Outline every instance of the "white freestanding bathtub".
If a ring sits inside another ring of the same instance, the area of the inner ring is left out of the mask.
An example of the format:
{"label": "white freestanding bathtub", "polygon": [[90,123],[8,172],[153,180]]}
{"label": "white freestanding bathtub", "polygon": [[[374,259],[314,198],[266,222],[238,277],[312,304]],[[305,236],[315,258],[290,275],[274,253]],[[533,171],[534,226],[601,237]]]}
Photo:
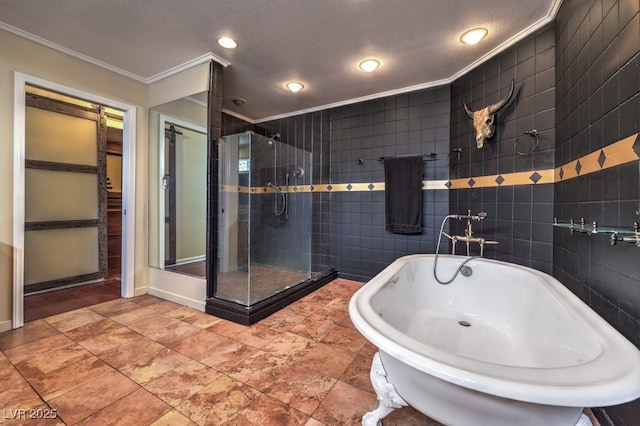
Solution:
{"label": "white freestanding bathtub", "polygon": [[[438,284],[433,277],[434,255],[412,255],[398,259],[360,289],[350,300],[349,313],[353,324],[367,339],[379,348],[372,366],[372,381],[381,405],[363,418],[363,425],[374,425],[395,408],[408,404],[430,417],[447,425],[555,425],[573,425],[584,421],[583,407],[601,407],[624,403],[640,397],[640,351],[559,282],[547,274],[518,265],[484,259],[473,259],[466,264],[473,271],[469,277],[460,274],[448,285]],[[451,277],[467,257],[440,255],[437,264],[440,279]]]}

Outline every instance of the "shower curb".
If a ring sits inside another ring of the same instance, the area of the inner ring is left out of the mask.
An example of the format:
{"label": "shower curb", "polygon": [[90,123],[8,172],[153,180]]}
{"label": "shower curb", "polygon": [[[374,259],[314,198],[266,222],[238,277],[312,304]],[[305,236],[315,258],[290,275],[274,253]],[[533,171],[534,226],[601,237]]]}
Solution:
{"label": "shower curb", "polygon": [[329,283],[338,277],[338,270],[333,268],[318,273],[314,273],[312,278],[274,295],[252,306],[248,306],[217,298],[210,298],[206,300],[205,311],[208,314],[243,325],[251,325],[261,320]]}

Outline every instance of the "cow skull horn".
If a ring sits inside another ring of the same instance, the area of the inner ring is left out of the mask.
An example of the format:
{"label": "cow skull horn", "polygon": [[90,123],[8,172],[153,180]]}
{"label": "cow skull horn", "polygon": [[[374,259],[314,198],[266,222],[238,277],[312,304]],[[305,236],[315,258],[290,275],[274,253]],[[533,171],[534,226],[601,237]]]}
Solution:
{"label": "cow skull horn", "polygon": [[476,130],[476,142],[478,148],[482,148],[485,140],[491,138],[493,135],[495,130],[494,121],[494,115],[507,105],[513,95],[514,89],[514,81],[512,78],[511,82],[509,92],[505,97],[496,103],[488,106],[478,111],[473,111],[463,102],[464,109],[468,117],[473,120],[473,125]]}
{"label": "cow skull horn", "polygon": [[507,95],[502,99],[496,103],[488,107],[489,111],[490,114],[494,114],[498,112],[507,105],[513,95],[514,91],[514,81],[512,78],[509,91]]}

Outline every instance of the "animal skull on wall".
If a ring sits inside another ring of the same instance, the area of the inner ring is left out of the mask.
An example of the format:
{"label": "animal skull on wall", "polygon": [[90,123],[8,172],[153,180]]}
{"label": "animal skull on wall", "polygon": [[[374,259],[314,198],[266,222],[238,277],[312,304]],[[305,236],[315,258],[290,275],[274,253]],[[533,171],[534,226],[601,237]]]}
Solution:
{"label": "animal skull on wall", "polygon": [[503,99],[494,104],[477,111],[471,111],[463,101],[463,103],[466,114],[473,121],[473,125],[476,130],[476,140],[477,148],[482,148],[485,140],[491,138],[495,131],[494,119],[496,114],[507,105],[513,95],[514,89],[514,81],[512,78],[511,82],[509,92]]}

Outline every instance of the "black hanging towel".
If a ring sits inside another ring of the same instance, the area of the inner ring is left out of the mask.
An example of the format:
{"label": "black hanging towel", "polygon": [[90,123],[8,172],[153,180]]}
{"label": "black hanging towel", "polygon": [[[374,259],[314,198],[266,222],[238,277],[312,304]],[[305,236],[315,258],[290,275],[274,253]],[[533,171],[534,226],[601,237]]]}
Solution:
{"label": "black hanging towel", "polygon": [[422,232],[422,193],[423,155],[390,158],[384,158],[385,178],[385,214],[386,230],[397,234],[418,234]]}

